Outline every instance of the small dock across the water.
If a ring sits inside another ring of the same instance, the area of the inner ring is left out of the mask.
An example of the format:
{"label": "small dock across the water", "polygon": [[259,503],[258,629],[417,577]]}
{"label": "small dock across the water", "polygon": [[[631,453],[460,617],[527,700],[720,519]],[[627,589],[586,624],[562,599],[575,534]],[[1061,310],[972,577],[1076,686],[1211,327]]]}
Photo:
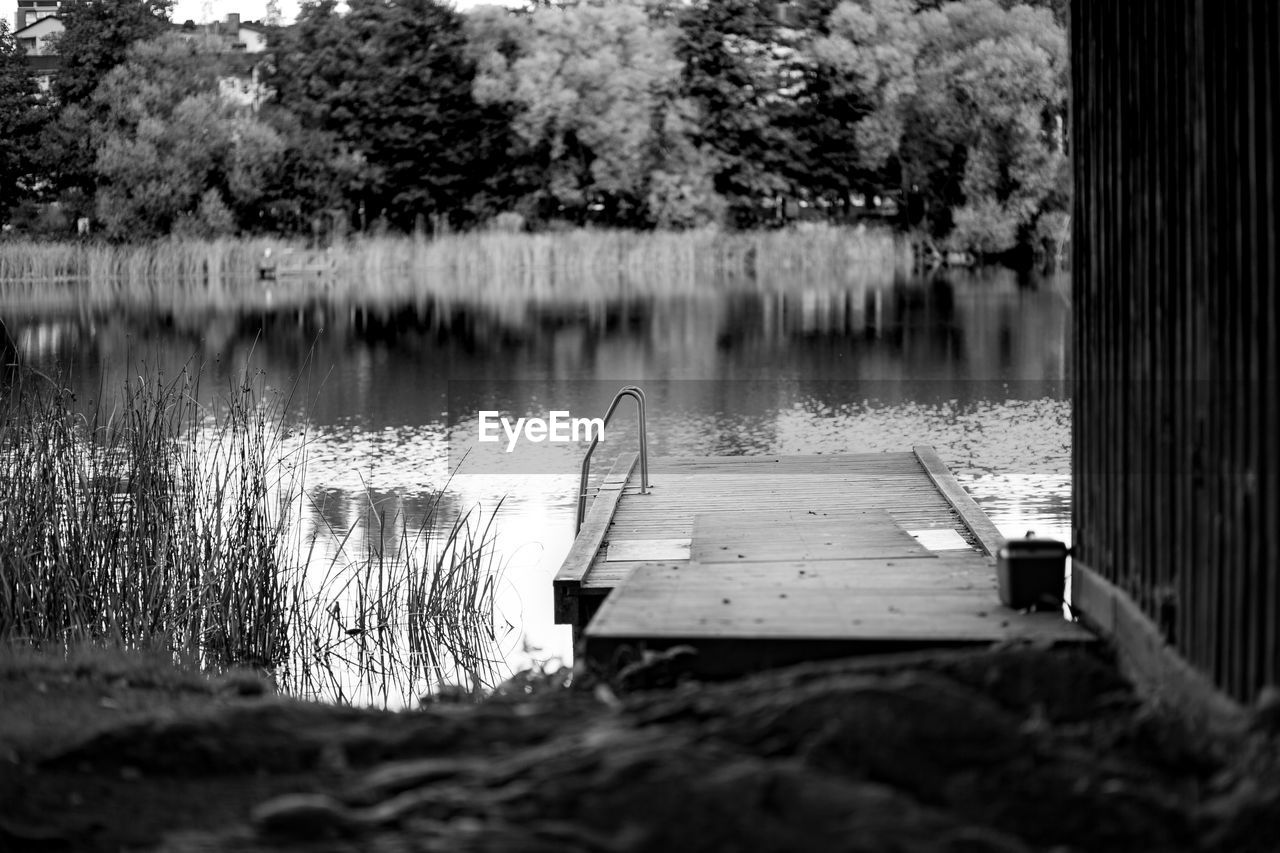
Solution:
{"label": "small dock across the water", "polygon": [[1057,612],[1019,612],[1003,607],[998,600],[993,555],[1003,542],[998,532],[930,447],[917,447],[912,452],[824,456],[708,457],[652,460],[649,493],[641,494],[635,454],[621,456],[599,486],[574,544],[555,581],[557,622],[572,624],[587,659],[606,664],[625,648],[633,652],[688,645],[698,648],[696,670],[709,678],[808,660],[855,654],[978,644],[1017,639],[1081,643],[1093,636]]}

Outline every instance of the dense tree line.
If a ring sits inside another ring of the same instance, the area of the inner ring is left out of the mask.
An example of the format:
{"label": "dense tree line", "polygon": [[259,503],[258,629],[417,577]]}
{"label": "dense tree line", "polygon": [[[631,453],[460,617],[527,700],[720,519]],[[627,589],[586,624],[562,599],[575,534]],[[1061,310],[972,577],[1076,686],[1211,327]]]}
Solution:
{"label": "dense tree line", "polygon": [[28,188],[26,181],[38,170],[34,161],[42,128],[47,119],[35,82],[29,72],[21,50],[11,36],[6,22],[0,19],[0,223],[4,223],[15,205]]}
{"label": "dense tree line", "polygon": [[40,98],[10,34],[0,30],[0,213],[35,231],[32,210],[91,217],[114,240],[173,234],[305,232],[318,227],[400,230],[597,223],[637,228],[760,225],[802,206],[823,216],[849,217],[861,199],[894,199],[898,222],[975,252],[998,253],[1061,229],[1070,196],[1065,154],[1067,63],[1062,1],[1040,0],[1024,5],[1004,0],[690,0],[600,0],[459,13],[442,0],[351,0],[341,12],[334,0],[305,3],[295,25],[275,30],[260,75],[271,97],[254,111],[219,95],[224,58],[213,46],[168,25],[169,0],[78,0],[65,11],[61,66],[50,93]]}

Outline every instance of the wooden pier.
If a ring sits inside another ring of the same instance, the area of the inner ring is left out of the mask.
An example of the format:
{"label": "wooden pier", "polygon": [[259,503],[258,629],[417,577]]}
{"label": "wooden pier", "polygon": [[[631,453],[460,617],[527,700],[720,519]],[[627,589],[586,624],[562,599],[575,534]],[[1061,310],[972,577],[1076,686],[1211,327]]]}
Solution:
{"label": "wooden pier", "polygon": [[555,581],[556,622],[573,625],[581,654],[606,667],[620,655],[689,644],[698,650],[694,670],[705,677],[722,677],[771,666],[855,654],[979,644],[1018,639],[1081,643],[1093,636],[1055,612],[1020,613],[1001,606],[998,598],[993,558],[1002,537],[930,447],[917,447],[911,452],[829,456],[714,457],[653,460],[649,493],[641,494],[633,453],[621,456],[599,486],[578,536]]}

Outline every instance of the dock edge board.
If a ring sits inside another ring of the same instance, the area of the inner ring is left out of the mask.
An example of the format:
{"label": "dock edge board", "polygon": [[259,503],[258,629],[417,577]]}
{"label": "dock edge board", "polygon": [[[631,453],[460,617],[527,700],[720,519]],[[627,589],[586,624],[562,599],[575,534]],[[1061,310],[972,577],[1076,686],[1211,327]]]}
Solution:
{"label": "dock edge board", "polygon": [[913,447],[913,452],[928,476],[945,499],[956,511],[965,525],[977,540],[982,550],[990,557],[995,557],[1006,541],[1003,536],[965,489],[959,483],[932,446],[918,445]]}
{"label": "dock edge board", "polygon": [[620,455],[601,484],[597,493],[575,538],[569,553],[553,581],[555,624],[578,625],[577,602],[582,581],[600,549],[619,504],[627,482],[638,459],[638,453],[632,452]]}

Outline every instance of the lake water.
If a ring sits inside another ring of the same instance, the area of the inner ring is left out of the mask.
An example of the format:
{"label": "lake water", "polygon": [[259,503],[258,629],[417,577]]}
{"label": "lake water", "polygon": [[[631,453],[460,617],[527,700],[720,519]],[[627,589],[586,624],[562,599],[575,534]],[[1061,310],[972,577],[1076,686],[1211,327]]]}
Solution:
{"label": "lake water", "polygon": [[[776,292],[718,290],[701,296],[578,304],[445,304],[426,299],[400,309],[316,303],[268,312],[118,312],[94,310],[4,312],[4,323],[27,361],[46,371],[63,370],[85,399],[117,386],[141,363],[172,373],[193,359],[204,367],[206,392],[214,393],[248,362],[276,388],[291,392],[290,415],[308,434],[304,536],[362,527],[370,506],[418,519],[442,488],[444,515],[502,504],[496,519],[498,553],[504,568],[499,603],[503,652],[513,667],[535,660],[572,658],[568,628],[552,625],[551,580],[573,541],[580,445],[526,445],[508,457],[500,445],[477,443],[477,410],[491,409],[513,418],[561,410],[597,418],[619,386],[639,383],[648,394],[650,454],[819,454],[906,449],[930,443],[1007,536],[1034,531],[1067,539],[1070,533],[1070,406],[1065,387],[1071,360],[1069,288],[1063,278],[1026,280],[998,269],[867,287]],[[596,475],[635,440],[634,414],[626,404],[597,454]]]}

